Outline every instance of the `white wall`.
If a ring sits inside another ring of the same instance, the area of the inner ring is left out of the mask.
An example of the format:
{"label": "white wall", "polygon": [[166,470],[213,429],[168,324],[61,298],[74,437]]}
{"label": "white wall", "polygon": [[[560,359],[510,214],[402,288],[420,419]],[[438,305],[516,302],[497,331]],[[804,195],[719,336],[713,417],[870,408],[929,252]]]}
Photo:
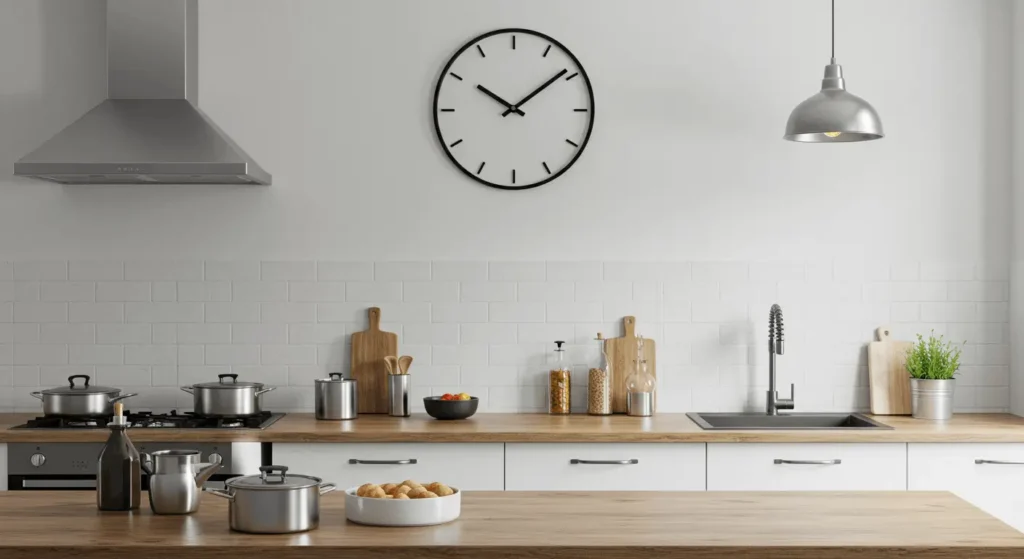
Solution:
{"label": "white wall", "polygon": [[[943,283],[911,305],[911,323],[942,330],[982,318],[1004,324],[1005,296],[1010,240],[1010,3],[1005,1],[929,0],[838,2],[837,51],[852,91],[870,100],[881,113],[889,136],[880,142],[831,146],[799,145],[780,140],[788,112],[817,89],[829,50],[827,1],[616,0],[363,0],[204,0],[201,4],[200,105],[276,178],[270,188],[109,186],[67,187],[10,177],[0,180],[0,258],[20,262],[81,260],[410,261],[737,261],[747,272],[735,281],[759,284],[750,272],[758,262],[798,263],[799,281],[852,282],[856,287],[827,301],[861,317],[855,330],[836,326],[841,318],[789,312],[790,322],[834,334],[835,343],[858,344],[868,340],[873,326],[907,309],[873,307],[870,283],[922,279]],[[435,144],[429,110],[434,78],[450,54],[473,35],[506,26],[532,27],[560,39],[582,60],[594,83],[598,118],[591,144],[573,170],[552,184],[528,192],[502,192],[474,184],[453,168]],[[0,166],[11,164],[103,97],[102,2],[5,0],[0,12]],[[995,378],[1005,377],[1007,335],[1001,326],[970,341],[996,342]],[[847,356],[839,381],[828,385],[830,406],[838,386],[857,386],[861,360]],[[761,332],[762,300],[716,325],[752,322],[749,331]],[[984,408],[1008,407],[1005,389]],[[969,301],[949,301],[958,288],[970,290]],[[919,303],[951,304],[927,315]],[[460,378],[482,384],[469,369],[460,369]],[[704,351],[687,337],[686,352]],[[666,309],[647,309],[660,320]],[[766,283],[783,290],[778,277]],[[851,279],[839,271],[860,270]]]}

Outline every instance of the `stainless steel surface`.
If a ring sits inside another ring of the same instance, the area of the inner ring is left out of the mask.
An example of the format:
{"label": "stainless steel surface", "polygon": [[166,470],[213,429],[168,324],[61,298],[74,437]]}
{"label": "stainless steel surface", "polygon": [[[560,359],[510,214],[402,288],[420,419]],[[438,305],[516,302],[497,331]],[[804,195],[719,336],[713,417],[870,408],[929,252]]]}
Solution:
{"label": "stainless steel surface", "polygon": [[774,459],[773,463],[777,465],[840,465],[843,461],[840,459],[810,460],[798,460]]}
{"label": "stainless steel surface", "polygon": [[834,429],[849,430],[872,429],[893,429],[860,413],[801,413],[774,415],[773,416],[756,413],[709,413],[691,412],[686,415],[705,430],[815,430]]}
{"label": "stainless steel surface", "polygon": [[45,465],[46,459],[45,455],[39,453],[35,453],[30,458],[30,462],[33,467],[37,468]]}
{"label": "stainless steel surface", "polygon": [[355,379],[344,379],[342,373],[330,373],[330,377],[326,379],[318,379],[314,380],[315,416],[317,420],[348,420],[357,418],[357,387]]}
{"label": "stainless steel surface", "polygon": [[271,184],[271,176],[198,108],[198,8],[196,0],[107,0],[107,44],[108,98],[15,164],[15,174],[68,184],[91,183],[164,183]]}
{"label": "stainless steel surface", "polygon": [[259,383],[237,381],[237,374],[219,374],[217,382],[204,383],[186,386],[182,386],[181,390],[193,394],[193,409],[196,414],[209,417],[243,417],[259,414],[262,410],[262,395],[275,389]]}
{"label": "stainless steel surface", "polygon": [[[43,415],[50,416],[109,416],[113,414],[113,403],[137,395],[136,393],[121,394],[121,389],[117,388],[90,385],[91,376],[87,375],[73,375],[68,378],[69,387],[57,387],[29,393],[43,402]],[[83,379],[82,383],[76,383],[76,379]]]}
{"label": "stainless steel surface", "polygon": [[358,464],[367,465],[413,465],[418,463],[417,459],[384,460],[371,460],[349,459],[348,463],[352,465],[360,465]]}
{"label": "stainless steel surface", "polygon": [[647,417],[654,415],[654,393],[650,392],[632,392],[627,395],[627,415],[632,416]]}
{"label": "stainless steel surface", "polygon": [[94,479],[26,479],[21,481],[21,487],[24,489],[95,489],[98,482]]}
{"label": "stainless steel surface", "polygon": [[982,464],[995,465],[1024,465],[1024,462],[1018,461],[988,460],[990,459],[975,459],[975,464],[982,465]]}
{"label": "stainless steel surface", "polygon": [[162,450],[150,454],[142,453],[142,468],[149,476],[149,498],[151,509],[155,514],[189,514],[198,511],[203,484],[222,467],[219,461],[201,462],[201,452],[197,450]]}
{"label": "stainless steel surface", "polygon": [[399,417],[409,417],[411,414],[411,409],[409,403],[409,392],[411,384],[410,375],[387,375],[388,387],[388,412],[390,416]]}
{"label": "stainless steel surface", "polygon": [[836,63],[835,50],[835,5],[833,0],[832,9],[832,53],[830,64],[826,66],[821,91],[799,104],[792,112],[787,123],[784,139],[799,142],[827,143],[836,142],[851,142],[880,139],[884,134],[880,118],[875,109],[866,101],[846,91],[841,66]]}
{"label": "stainless steel surface", "polygon": [[[286,533],[301,532],[317,528],[319,524],[320,496],[336,489],[335,485],[310,476],[287,475],[287,468],[282,466],[262,466],[260,476],[248,476],[227,481],[227,490],[208,490],[207,492],[229,500],[229,525],[232,530],[251,533]],[[292,478],[298,478],[297,484],[291,483]]]}
{"label": "stainless steel surface", "polygon": [[791,384],[791,390],[789,399],[779,398],[776,386],[776,355],[784,354],[784,329],[782,308],[777,304],[773,304],[769,313],[769,335],[768,339],[769,353],[768,365],[769,369],[769,383],[766,401],[766,414],[771,415],[777,415],[779,410],[789,410],[795,408],[795,385]]}
{"label": "stainless steel surface", "polygon": [[916,419],[940,421],[948,420],[952,417],[955,385],[955,379],[944,380],[924,379],[911,378],[911,384],[912,416]]}
{"label": "stainless steel surface", "polygon": [[576,465],[634,465],[639,463],[639,459],[615,460],[593,460],[571,459],[569,464]]}
{"label": "stainless steel surface", "polygon": [[[50,477],[65,475],[96,475],[96,459],[103,445],[100,441],[93,443],[7,443],[7,470],[9,474],[27,476],[44,475]],[[257,471],[259,463],[254,463],[245,456],[238,456],[233,448],[246,449],[254,447],[253,452],[258,455],[261,443],[255,442],[235,443],[157,442],[140,442],[135,445],[140,453],[152,453],[164,450],[199,450],[204,462],[215,462],[214,454],[221,457],[223,468],[220,473],[233,475],[248,474]],[[133,429],[128,429],[129,436],[133,435]],[[33,456],[43,456],[41,461]],[[38,462],[42,463],[38,466],[34,465]]]}

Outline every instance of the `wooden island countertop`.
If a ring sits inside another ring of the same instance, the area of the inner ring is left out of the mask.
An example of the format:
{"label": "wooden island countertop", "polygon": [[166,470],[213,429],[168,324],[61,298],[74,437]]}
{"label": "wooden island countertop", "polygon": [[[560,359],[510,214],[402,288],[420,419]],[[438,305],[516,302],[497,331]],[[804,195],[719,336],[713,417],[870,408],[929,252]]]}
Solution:
{"label": "wooden island countertop", "polygon": [[1024,535],[949,493],[934,492],[754,493],[550,493],[486,492],[465,494],[460,519],[445,525],[415,528],[384,528],[355,525],[345,521],[343,496],[339,491],[323,497],[319,530],[291,535],[249,535],[228,530],[228,502],[205,494],[199,512],[188,516],[154,516],[146,506],[134,513],[97,512],[93,492],[13,492],[0,495],[0,558],[18,559],[142,557],[156,559],[264,557],[269,558],[494,558],[528,557],[534,559],[649,557],[656,558],[778,558],[797,559],[891,557],[940,558],[1018,558],[1024,555]]}
{"label": "wooden island countertop", "polygon": [[[265,430],[137,429],[128,431],[136,442],[194,441],[203,442],[253,441],[287,443],[306,442],[431,442],[435,443],[480,442],[503,443],[526,442],[560,443],[609,442],[644,442],[661,443],[684,442],[789,442],[794,443],[831,442],[981,442],[1024,443],[1024,418],[1008,414],[958,414],[946,423],[915,420],[908,416],[876,416],[879,422],[891,426],[893,430],[834,430],[704,431],[684,414],[659,414],[650,418],[638,418],[619,415],[603,417],[583,415],[555,416],[544,414],[479,414],[465,421],[438,421],[420,413],[404,419],[380,415],[362,415],[354,421],[317,421],[312,414],[288,414]],[[10,430],[38,414],[0,414],[0,442],[103,442],[109,436],[106,429]]]}

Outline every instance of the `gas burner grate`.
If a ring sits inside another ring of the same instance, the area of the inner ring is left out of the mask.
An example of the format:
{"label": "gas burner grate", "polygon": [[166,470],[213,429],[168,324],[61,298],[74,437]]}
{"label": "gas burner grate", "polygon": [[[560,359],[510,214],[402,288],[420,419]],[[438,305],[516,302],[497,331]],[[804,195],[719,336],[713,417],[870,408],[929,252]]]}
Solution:
{"label": "gas burner grate", "polygon": [[[267,411],[249,417],[208,417],[189,412],[180,413],[175,410],[165,414],[159,414],[148,411],[134,413],[126,412],[128,426],[132,429],[159,428],[200,429],[259,429],[267,427],[285,415]],[[29,420],[23,425],[13,427],[13,429],[98,429],[107,427],[112,417],[69,416],[67,417],[38,417]]]}

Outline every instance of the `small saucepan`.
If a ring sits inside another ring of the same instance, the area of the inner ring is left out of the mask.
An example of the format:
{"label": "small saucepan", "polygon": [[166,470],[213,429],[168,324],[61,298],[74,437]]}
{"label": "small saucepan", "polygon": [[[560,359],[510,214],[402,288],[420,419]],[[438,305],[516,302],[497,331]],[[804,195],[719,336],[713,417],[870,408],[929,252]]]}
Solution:
{"label": "small saucepan", "polygon": [[[136,393],[122,394],[119,388],[90,385],[91,376],[87,375],[73,375],[68,378],[69,386],[57,387],[30,393],[43,402],[43,412],[45,416],[113,416],[113,403],[137,395]],[[76,384],[75,379],[84,379],[83,384]]]}
{"label": "small saucepan", "polygon": [[287,466],[270,465],[259,467],[261,474],[233,478],[225,482],[226,490],[207,489],[207,492],[229,500],[229,523],[232,530],[249,533],[276,534],[300,532],[316,529],[319,525],[320,509],[320,496],[335,490],[336,484],[322,482],[321,478],[287,473]]}

